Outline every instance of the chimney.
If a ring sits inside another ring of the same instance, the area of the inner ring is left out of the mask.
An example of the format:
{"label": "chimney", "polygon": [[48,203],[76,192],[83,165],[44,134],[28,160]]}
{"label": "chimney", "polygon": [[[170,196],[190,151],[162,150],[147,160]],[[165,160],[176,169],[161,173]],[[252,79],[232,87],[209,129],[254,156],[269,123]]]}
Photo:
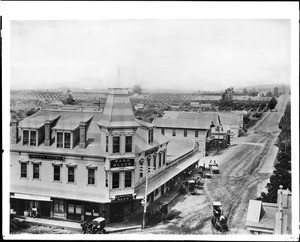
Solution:
{"label": "chimney", "polygon": [[51,122],[50,120],[46,120],[45,123],[45,140],[44,145],[46,146],[50,146],[51,144]]}
{"label": "chimney", "polygon": [[79,129],[80,127],[79,142],[80,140],[79,144],[79,148],[83,148],[82,149],[86,148],[86,123],[84,122],[80,122]]}
{"label": "chimney", "polygon": [[18,125],[19,121],[15,120],[12,120],[11,125],[12,123],[11,136],[11,140],[13,144],[17,144],[18,142],[18,138],[19,134],[18,133]]}

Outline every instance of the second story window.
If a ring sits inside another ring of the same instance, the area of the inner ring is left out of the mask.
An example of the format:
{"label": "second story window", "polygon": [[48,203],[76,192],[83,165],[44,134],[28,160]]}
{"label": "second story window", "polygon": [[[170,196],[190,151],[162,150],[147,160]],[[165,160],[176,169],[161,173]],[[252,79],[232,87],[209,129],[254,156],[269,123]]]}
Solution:
{"label": "second story window", "polygon": [[155,171],[156,169],[156,155],[154,155],[153,158],[153,165]]}
{"label": "second story window", "polygon": [[113,153],[120,153],[120,137],[113,137]]}
{"label": "second story window", "polygon": [[89,170],[88,168],[88,184],[90,185],[94,185],[95,183],[95,169],[94,168],[90,168]]}
{"label": "second story window", "polygon": [[40,178],[39,174],[40,166],[39,164],[33,164],[33,178],[35,179],[39,179]]}
{"label": "second story window", "polygon": [[113,172],[112,175],[112,188],[119,188],[119,172]]}
{"label": "second story window", "polygon": [[132,136],[126,136],[126,138],[125,143],[126,141],[125,148],[125,152],[132,152]]}
{"label": "second story window", "polygon": [[161,152],[157,155],[159,155],[159,168],[161,165],[161,157],[162,153]]}
{"label": "second story window", "polygon": [[23,163],[22,161],[21,166],[21,178],[27,178],[27,163]]}
{"label": "second story window", "polygon": [[75,181],[75,167],[70,167],[72,166],[68,167],[68,182],[70,183],[74,183]]}
{"label": "second story window", "polygon": [[36,135],[36,131],[31,130],[30,133],[30,145],[35,146],[36,146],[36,142],[37,138]]}
{"label": "second story window", "polygon": [[198,136],[198,131],[196,129],[195,134],[196,139]]}
{"label": "second story window", "polygon": [[63,133],[61,132],[57,132],[57,147],[62,148],[63,148]]}
{"label": "second story window", "polygon": [[164,136],[165,132],[165,129],[162,128],[161,130],[161,134],[163,134]]}
{"label": "second story window", "polygon": [[109,150],[109,138],[110,137],[106,136],[106,152],[110,151]]}
{"label": "second story window", "polygon": [[29,131],[27,130],[23,130],[23,145],[28,145],[29,143]]}
{"label": "second story window", "polygon": [[184,129],[184,137],[187,137],[187,131],[188,130]]}
{"label": "second story window", "polygon": [[60,165],[54,165],[54,181],[60,181],[60,169],[61,169]]}
{"label": "second story window", "polygon": [[153,141],[153,129],[149,129],[148,132],[148,143],[152,143]]}
{"label": "second story window", "polygon": [[166,152],[164,150],[163,155],[163,165],[165,165],[166,161]]}
{"label": "second story window", "polygon": [[130,171],[125,171],[125,187],[131,187],[132,185],[132,172]]}
{"label": "second story window", "polygon": [[176,129],[172,129],[172,136],[176,136]]}

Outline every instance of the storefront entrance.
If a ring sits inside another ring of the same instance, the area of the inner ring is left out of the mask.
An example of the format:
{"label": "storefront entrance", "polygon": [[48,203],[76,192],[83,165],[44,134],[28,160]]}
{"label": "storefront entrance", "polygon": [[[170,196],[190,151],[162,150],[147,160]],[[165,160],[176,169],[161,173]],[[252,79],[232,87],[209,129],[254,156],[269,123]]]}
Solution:
{"label": "storefront entrance", "polygon": [[41,216],[46,217],[50,217],[51,205],[51,203],[49,202],[42,201],[40,202],[40,206],[41,210],[40,208],[41,214]]}
{"label": "storefront entrance", "polygon": [[99,209],[99,204],[95,203],[85,203],[85,221],[91,221],[95,218],[99,217],[100,216]]}
{"label": "storefront entrance", "polygon": [[111,203],[110,206],[110,223],[121,222],[125,221],[124,220],[124,203],[120,202],[118,203]]}
{"label": "storefront entrance", "polygon": [[79,221],[81,220],[82,206],[81,202],[75,201],[68,201],[67,208],[67,219],[75,220],[79,220]]}

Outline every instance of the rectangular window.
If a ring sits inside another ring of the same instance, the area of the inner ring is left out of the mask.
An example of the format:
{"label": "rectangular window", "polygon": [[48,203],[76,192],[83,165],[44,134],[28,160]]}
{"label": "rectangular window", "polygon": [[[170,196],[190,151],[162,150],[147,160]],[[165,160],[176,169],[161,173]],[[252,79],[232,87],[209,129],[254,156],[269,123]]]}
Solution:
{"label": "rectangular window", "polygon": [[92,168],[88,169],[88,184],[93,184],[91,185],[95,184],[95,169],[90,169]]}
{"label": "rectangular window", "polygon": [[112,172],[112,188],[119,188],[119,173],[118,172],[114,172],[113,174]]}
{"label": "rectangular window", "polygon": [[71,148],[71,134],[69,133],[64,133],[65,138],[64,141],[64,148]]}
{"label": "rectangular window", "polygon": [[36,135],[36,131],[30,131],[30,145],[35,146],[36,144],[36,139],[37,139]]}
{"label": "rectangular window", "polygon": [[27,178],[27,163],[21,163],[21,177],[23,178]]}
{"label": "rectangular window", "polygon": [[196,139],[198,136],[198,131],[196,129],[195,134]]}
{"label": "rectangular window", "polygon": [[58,165],[54,165],[54,181],[60,181],[60,168],[62,168]]}
{"label": "rectangular window", "polygon": [[153,129],[149,129],[148,132],[148,143],[152,143],[153,141]]}
{"label": "rectangular window", "polygon": [[176,129],[172,129],[172,136],[176,136]]}
{"label": "rectangular window", "polygon": [[75,181],[75,167],[68,167],[68,182],[70,183],[74,183]]}
{"label": "rectangular window", "polygon": [[139,177],[142,178],[143,176],[143,172],[141,170],[140,172],[139,175],[140,173]]}
{"label": "rectangular window", "polygon": [[23,130],[23,145],[28,145],[29,143],[29,131],[27,130]]}
{"label": "rectangular window", "polygon": [[153,159],[153,165],[155,171],[156,169],[156,156],[154,154]]}
{"label": "rectangular window", "polygon": [[126,139],[125,152],[132,152],[132,136],[126,136]]}
{"label": "rectangular window", "polygon": [[161,155],[163,154],[159,153],[159,168],[161,165]]}
{"label": "rectangular window", "polygon": [[161,129],[161,134],[165,135],[163,134],[165,134],[165,130],[163,129]]}
{"label": "rectangular window", "polygon": [[33,164],[33,178],[35,179],[39,179],[39,166],[41,165],[37,164]]}
{"label": "rectangular window", "polygon": [[154,193],[155,196],[157,196],[159,192],[159,189],[157,188]]}
{"label": "rectangular window", "polygon": [[106,152],[108,152],[109,148],[108,150],[109,146],[109,138],[110,137],[106,136]]}
{"label": "rectangular window", "polygon": [[125,174],[125,187],[131,187],[132,185],[132,172],[130,171],[126,171]]}
{"label": "rectangular window", "polygon": [[68,204],[68,213],[74,213],[75,211],[75,205],[73,204]]}
{"label": "rectangular window", "polygon": [[106,171],[105,173],[105,184],[107,188],[108,186],[108,176]]}
{"label": "rectangular window", "polygon": [[57,147],[63,148],[63,133],[61,132],[57,132]]}
{"label": "rectangular window", "polygon": [[113,153],[120,153],[120,137],[113,137]]}
{"label": "rectangular window", "polygon": [[64,212],[64,201],[62,200],[54,200],[54,212]]}
{"label": "rectangular window", "polygon": [[166,161],[166,152],[163,152],[163,165],[165,165]]}
{"label": "rectangular window", "polygon": [[151,158],[149,157],[147,158],[148,166],[149,168],[151,164]]}
{"label": "rectangular window", "polygon": [[188,130],[184,129],[184,137],[187,137],[187,131]]}

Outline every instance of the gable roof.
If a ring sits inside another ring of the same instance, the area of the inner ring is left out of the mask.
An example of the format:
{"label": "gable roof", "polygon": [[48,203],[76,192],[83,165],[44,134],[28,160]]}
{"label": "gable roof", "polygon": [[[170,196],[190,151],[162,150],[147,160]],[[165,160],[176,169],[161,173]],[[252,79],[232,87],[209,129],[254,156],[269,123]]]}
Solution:
{"label": "gable roof", "polygon": [[195,129],[204,129],[206,130],[210,128],[211,122],[215,124],[219,123],[219,118],[218,114],[214,113],[204,112],[197,113],[199,112],[182,112],[166,111],[163,117],[161,118],[156,118],[153,122],[153,123],[156,127],[169,128],[174,128]]}

